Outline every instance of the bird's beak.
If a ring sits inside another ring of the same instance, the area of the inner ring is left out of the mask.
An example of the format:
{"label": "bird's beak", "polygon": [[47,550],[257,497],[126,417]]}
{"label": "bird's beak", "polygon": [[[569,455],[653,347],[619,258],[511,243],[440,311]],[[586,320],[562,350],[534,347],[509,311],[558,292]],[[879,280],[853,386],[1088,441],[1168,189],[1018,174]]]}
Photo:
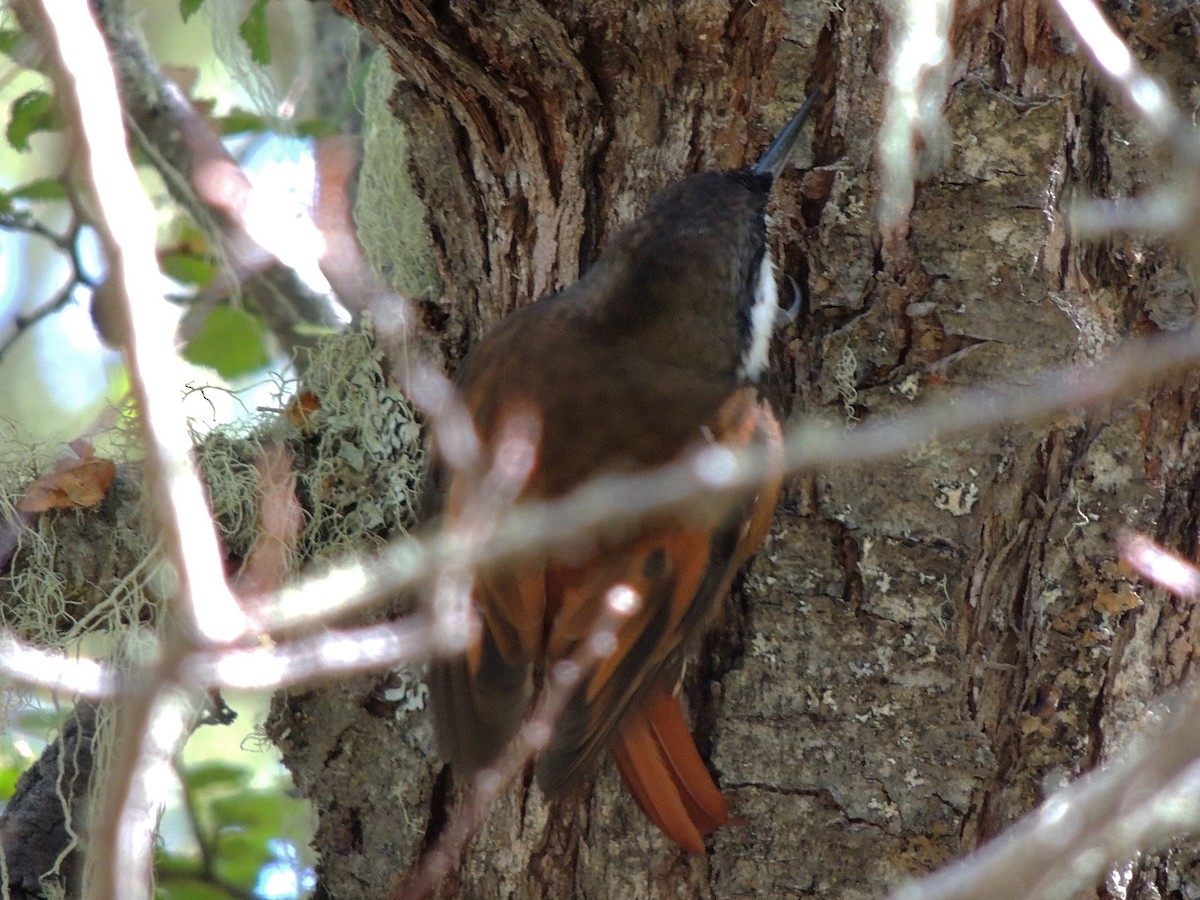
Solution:
{"label": "bird's beak", "polygon": [[754,174],[767,174],[773,179],[778,177],[799,135],[808,114],[823,91],[819,88],[812,92],[752,170]]}

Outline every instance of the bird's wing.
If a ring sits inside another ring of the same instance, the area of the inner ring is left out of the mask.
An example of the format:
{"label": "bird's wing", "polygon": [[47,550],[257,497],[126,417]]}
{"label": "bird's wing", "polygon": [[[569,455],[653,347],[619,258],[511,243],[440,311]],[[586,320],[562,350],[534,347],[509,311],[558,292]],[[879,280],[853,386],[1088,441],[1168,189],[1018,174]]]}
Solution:
{"label": "bird's wing", "polygon": [[[637,611],[617,628],[617,649],[589,672],[566,706],[549,747],[538,762],[537,773],[543,790],[551,796],[565,790],[586,772],[601,750],[612,744],[623,776],[646,814],[683,847],[696,850],[700,835],[725,821],[724,802],[703,765],[671,691],[681,669],[683,654],[703,629],[726,594],[737,568],[762,543],[778,498],[778,477],[769,477],[753,497],[737,496],[717,517],[687,526],[662,526],[575,569],[548,575],[549,594],[562,593],[548,640],[547,655],[552,659],[568,655],[589,633],[603,595],[614,583],[629,586],[641,600]],[[779,425],[767,406],[749,388],[732,396],[711,428],[716,442],[732,447],[755,443],[780,447]]]}
{"label": "bird's wing", "polygon": [[463,775],[492,764],[517,733],[532,690],[532,664],[540,656],[545,588],[544,565],[536,560],[522,562],[501,571],[477,574],[473,598],[482,621],[478,639],[462,655],[430,662],[428,677],[431,709],[439,752]]}
{"label": "bird's wing", "polygon": [[[517,732],[532,692],[534,664],[569,657],[592,632],[607,591],[616,584],[628,585],[640,598],[639,608],[617,628],[617,650],[590,670],[571,698],[536,769],[541,786],[550,796],[561,792],[588,771],[603,748],[614,745],[622,774],[646,814],[683,847],[695,849],[701,835],[725,820],[724,803],[700,759],[671,691],[680,673],[683,656],[725,596],[738,566],[757,549],[767,530],[778,496],[778,477],[768,477],[754,496],[731,492],[695,516],[661,516],[573,565],[533,558],[477,574],[473,598],[481,623],[480,635],[464,655],[430,664],[430,698],[439,750],[459,772],[472,772],[494,761]],[[714,441],[730,448],[754,443],[779,448],[779,427],[767,404],[749,387],[732,394],[708,427]],[[452,478],[443,512],[451,523],[461,512]],[[675,773],[664,781],[662,771]]]}

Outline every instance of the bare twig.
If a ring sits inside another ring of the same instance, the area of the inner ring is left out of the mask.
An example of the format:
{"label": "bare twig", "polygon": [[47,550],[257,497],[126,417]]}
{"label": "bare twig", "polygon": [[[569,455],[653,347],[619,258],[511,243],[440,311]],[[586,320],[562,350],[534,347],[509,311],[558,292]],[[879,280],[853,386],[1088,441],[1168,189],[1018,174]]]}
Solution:
{"label": "bare twig", "polygon": [[[905,886],[892,895],[892,900],[964,900],[983,896],[1041,898],[1066,897],[1100,877],[1111,862],[1157,844],[1200,824],[1200,804],[1196,800],[1196,764],[1200,755],[1200,697],[1186,698],[1167,722],[1152,730],[1126,759],[1084,777],[1054,795],[977,853],[919,882]],[[1182,598],[1195,597],[1200,583],[1200,570],[1141,536],[1130,536],[1122,540],[1122,557],[1146,577],[1160,583]]]}
{"label": "bare twig", "polygon": [[948,150],[949,138],[942,112],[951,73],[950,31],[955,4],[946,0],[898,4],[894,10],[889,92],[879,136],[882,177],[879,216],[885,247],[890,256],[902,255],[917,182],[939,167]]}
{"label": "bare twig", "polygon": [[85,0],[24,0],[14,6],[31,33],[44,35],[52,55],[59,96],[96,202],[98,231],[110,265],[109,277],[134,391],[141,413],[148,476],[157,496],[154,513],[178,581],[175,613],[165,616],[163,643],[152,670],[136,673],[121,709],[105,794],[90,821],[89,852],[96,876],[85,888],[85,897],[149,897],[152,838],[155,824],[149,778],[168,758],[186,730],[185,697],[178,689],[179,664],[194,643],[228,641],[245,631],[244,617],[223,578],[222,558],[202,486],[190,460],[191,440],[169,374],[179,364],[173,350],[172,327],[157,287],[159,274],[154,253],[154,217],[127,153],[116,86],[108,51]]}
{"label": "bare twig", "polygon": [[1177,108],[1161,85],[1140,66],[1123,40],[1112,28],[1097,5],[1091,0],[1054,0],[1078,37],[1082,40],[1096,63],[1123,94],[1126,101],[1134,109],[1142,123],[1149,127],[1159,140],[1169,143],[1183,142],[1188,153],[1194,153],[1194,137],[1189,129],[1183,130],[1184,121]]}
{"label": "bare twig", "polygon": [[402,900],[419,900],[429,894],[445,877],[487,813],[527,762],[548,744],[555,725],[583,676],[599,661],[614,652],[617,646],[616,631],[622,621],[635,613],[641,600],[628,586],[618,585],[608,591],[603,609],[590,635],[570,657],[559,661],[547,672],[546,683],[533,713],[523,725],[517,736],[494,764],[476,773],[466,794],[451,814],[443,831],[407,881],[395,895]]}
{"label": "bare twig", "polygon": [[14,318],[12,331],[0,341],[0,360],[31,327],[49,316],[62,310],[73,298],[77,287],[96,288],[96,283],[84,265],[80,255],[79,244],[82,223],[78,216],[74,218],[68,231],[61,235],[40,222],[27,212],[0,212],[0,229],[25,232],[47,240],[67,257],[72,268],[71,278],[55,296],[32,312],[19,314]]}
{"label": "bare twig", "polygon": [[89,658],[75,658],[26,643],[10,634],[0,631],[0,675],[5,681],[53,692],[94,699],[117,696],[123,681],[115,669]]}
{"label": "bare twig", "polygon": [[322,678],[406,663],[418,663],[429,658],[438,646],[432,624],[426,617],[412,616],[401,621],[360,628],[325,632],[320,635],[253,649],[219,649],[193,653],[183,667],[189,681],[205,687],[230,687],[250,689],[272,689]]}
{"label": "bare twig", "polygon": [[[506,513],[487,542],[468,542],[462,535],[438,534],[419,540],[400,538],[377,557],[338,565],[286,587],[256,610],[257,621],[267,630],[319,622],[394,595],[448,569],[495,563],[531,549],[565,547],[590,532],[618,525],[662,509],[700,502],[714,490],[746,489],[760,481],[764,462],[761,451],[752,448],[735,452],[711,447],[652,472],[598,478],[561,499],[521,505]],[[946,441],[1005,424],[1038,422],[1113,398],[1200,362],[1200,334],[1193,330],[1131,341],[1123,348],[1088,367],[1064,367],[1021,384],[966,389],[947,394],[917,410],[863,422],[851,431],[814,421],[800,421],[789,428],[786,438],[785,468],[792,473],[891,459],[934,441]]]}
{"label": "bare twig", "polygon": [[1060,791],[978,852],[915,884],[906,885],[891,895],[893,900],[963,900],[982,897],[1062,898],[1097,880],[1113,860],[1120,859],[1195,826],[1198,819],[1195,778],[1196,749],[1200,744],[1200,699],[1188,699],[1164,727],[1146,737],[1138,750],[1125,760],[1084,777]]}
{"label": "bare twig", "polygon": [[1100,235],[1123,229],[1130,229],[1172,234],[1194,265],[1200,258],[1200,136],[1163,87],[1140,64],[1092,0],[1054,0],[1065,20],[1141,122],[1171,155],[1171,183],[1142,198],[1083,202],[1072,209],[1072,223],[1081,234]]}
{"label": "bare twig", "polygon": [[293,454],[285,444],[273,442],[263,448],[262,456],[255,462],[260,484],[258,534],[234,583],[239,595],[258,594],[276,590],[284,583],[290,570],[297,541],[303,529],[303,510],[296,495],[296,475]]}
{"label": "bare twig", "polygon": [[1192,600],[1200,596],[1200,570],[1187,560],[1158,546],[1148,538],[1142,535],[1132,534],[1119,539],[1120,557],[1144,578],[1183,599]]}
{"label": "bare twig", "polygon": [[[1068,896],[1081,887],[1095,882],[1112,862],[1196,828],[1200,818],[1196,797],[1196,766],[1200,756],[1200,699],[1186,694],[1173,715],[1121,761],[1085,776],[1051,797],[1036,810],[971,856],[893,894],[893,900],[953,900],[986,896],[1053,898]],[[1133,207],[1094,203],[1077,210],[1072,221],[1088,233],[1106,233],[1120,227],[1172,231],[1194,261],[1200,254],[1200,158],[1198,137],[1157,82],[1143,70],[1092,0],[1055,0],[1067,22],[1140,119],[1173,155],[1176,185],[1158,195],[1158,202],[1172,194],[1167,203],[1145,201]],[[1200,572],[1189,562],[1154,545],[1147,537],[1133,536],[1121,540],[1123,559],[1144,576],[1182,598],[1194,598],[1200,588]],[[1110,385],[1116,377],[1142,378],[1164,360],[1155,356],[1133,359],[1103,378]],[[1169,338],[1173,359],[1196,358],[1186,342],[1196,340],[1193,330]],[[1122,375],[1118,369],[1130,367],[1134,370]]]}
{"label": "bare twig", "polygon": [[[250,279],[254,279],[256,304],[271,329],[288,349],[310,345],[321,328],[338,329],[344,325],[329,297],[310,288],[279,256],[293,238],[280,226],[280,216],[260,214],[269,202],[263,200],[218,135],[173,81],[166,77],[138,37],[128,28],[124,0],[95,0],[100,26],[116,60],[118,81],[132,136],[161,175],[171,195],[212,235],[220,257],[229,263],[210,292],[228,291]],[[310,221],[304,234],[318,249],[324,242]]]}
{"label": "bare twig", "polygon": [[[702,501],[714,488],[733,489],[754,484],[762,475],[762,455],[753,451],[729,452],[710,449],[655,472],[601,478],[560,499],[491,511],[504,514],[481,534],[438,533],[419,539],[403,537],[373,559],[356,558],[255,600],[255,631],[291,630],[322,623],[425,582],[533,550],[568,545],[598,528],[612,527],[663,508]],[[788,430],[786,463],[791,473],[889,459],[937,440],[948,440],[1007,423],[1042,420],[1115,397],[1200,361],[1200,342],[1192,331],[1129,342],[1125,348],[1087,368],[1067,367],[1020,385],[957,391],[914,411],[859,424],[853,431],[802,421]],[[421,616],[398,623],[283,642],[271,648],[208,650],[187,664],[189,678],[204,686],[271,687],[311,680],[324,675],[423,660],[460,649],[464,630],[435,627],[435,621]],[[43,672],[79,665],[80,672],[46,680],[30,675],[24,645],[0,643],[0,667],[32,685],[80,688],[86,695],[103,696],[116,689],[110,675],[96,683],[94,664],[43,651]],[[476,458],[477,446],[457,450],[466,467]],[[461,596],[462,578],[442,581]],[[352,651],[358,639],[364,639],[360,655]]]}

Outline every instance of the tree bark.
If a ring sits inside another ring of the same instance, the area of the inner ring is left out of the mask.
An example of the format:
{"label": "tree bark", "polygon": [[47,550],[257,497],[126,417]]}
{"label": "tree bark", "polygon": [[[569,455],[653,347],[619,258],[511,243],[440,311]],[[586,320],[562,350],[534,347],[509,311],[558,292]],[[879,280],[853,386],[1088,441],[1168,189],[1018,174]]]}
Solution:
{"label": "tree bark", "polygon": [[25,900],[45,896],[43,891],[51,884],[68,897],[81,897],[82,852],[79,836],[85,833],[87,803],[94,766],[93,746],[97,729],[97,710],[91,703],[79,702],[65,720],[59,734],[33,766],[22,774],[9,801],[0,815],[0,848],[6,868],[4,875],[7,896],[13,900]]}
{"label": "tree bark", "polygon": [[[874,215],[882,184],[876,143],[887,87],[891,26],[883,4],[771,3],[380,3],[352,0],[347,5],[384,45],[401,80],[392,107],[410,131],[410,164],[447,290],[425,306],[452,364],[495,319],[568,283],[655,191],[692,170],[737,166],[753,158],[811,85],[825,85],[811,146],[776,188],[775,239],[781,270],[800,281],[809,305],[800,327],[776,346],[773,399],[794,420],[812,414],[867,421],[985,381],[1020,393],[1039,369],[1097,358],[1127,335],[1182,328],[1195,312],[1191,282],[1169,245],[1122,234],[1084,243],[1073,234],[1065,212],[1076,198],[1133,196],[1169,175],[1134,118],[1108,100],[1103,81],[1036,2],[959,4],[946,117],[949,156],[920,186],[899,241],[885,240]],[[1129,528],[1194,557],[1197,527],[1196,450],[1200,434],[1195,379],[1183,378],[1046,424],[1020,423],[869,466],[840,467],[792,480],[770,536],[692,672],[689,693],[700,742],[740,821],[715,833],[707,857],[682,856],[643,820],[607,762],[592,784],[549,806],[521,779],[494,809],[440,893],[448,897],[872,896],[974,849],[1076,775],[1121,752],[1150,716],[1154,697],[1182,683],[1192,664],[1192,607],[1138,582],[1117,565],[1114,537]],[[281,699],[273,726],[301,788],[318,804],[322,891],[336,898],[380,897],[444,823],[453,794],[433,751],[419,686],[408,674],[332,686]],[[1196,89],[1196,36],[1186,10],[1126,20],[1127,44],[1178,97]],[[1184,844],[1125,869],[1122,897],[1187,896],[1200,856]]]}

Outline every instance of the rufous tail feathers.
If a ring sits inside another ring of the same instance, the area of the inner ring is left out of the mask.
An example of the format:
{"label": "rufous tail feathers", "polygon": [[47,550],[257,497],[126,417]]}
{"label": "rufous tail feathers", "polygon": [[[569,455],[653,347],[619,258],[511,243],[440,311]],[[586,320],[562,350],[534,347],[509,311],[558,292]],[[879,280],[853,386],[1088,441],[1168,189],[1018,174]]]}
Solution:
{"label": "rufous tail feathers", "polygon": [[636,710],[622,723],[611,750],[622,778],[647,817],[683,849],[693,853],[704,853],[704,835],[729,821],[726,800],[717,788],[699,754],[683,716],[679,702],[665,686],[656,683]]}

